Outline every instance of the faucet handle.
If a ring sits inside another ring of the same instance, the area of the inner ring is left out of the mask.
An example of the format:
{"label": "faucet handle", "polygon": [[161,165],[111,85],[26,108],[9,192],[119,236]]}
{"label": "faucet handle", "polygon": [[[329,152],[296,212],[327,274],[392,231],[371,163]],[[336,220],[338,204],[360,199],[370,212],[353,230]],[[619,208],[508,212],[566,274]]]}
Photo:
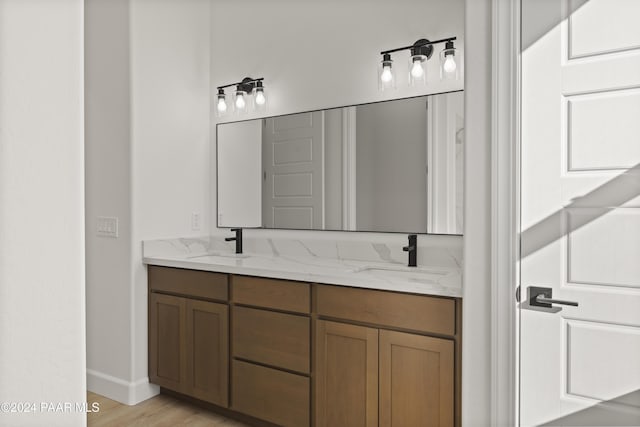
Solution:
{"label": "faucet handle", "polygon": [[229,230],[233,232],[242,231],[242,228],[231,228],[231,229]]}

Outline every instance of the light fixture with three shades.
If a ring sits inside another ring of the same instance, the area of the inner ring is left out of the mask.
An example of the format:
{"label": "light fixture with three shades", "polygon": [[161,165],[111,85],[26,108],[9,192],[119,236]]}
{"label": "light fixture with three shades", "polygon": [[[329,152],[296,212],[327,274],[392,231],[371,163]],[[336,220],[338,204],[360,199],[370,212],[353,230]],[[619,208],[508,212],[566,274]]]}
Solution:
{"label": "light fixture with three shades", "polygon": [[445,47],[440,53],[440,78],[443,80],[451,79],[456,80],[459,78],[459,67],[456,61],[456,50],[454,46],[455,37],[452,37],[433,41],[426,39],[419,39],[412,45],[401,47],[380,52],[382,59],[378,67],[378,86],[381,91],[391,89],[395,89],[397,81],[396,74],[396,68],[390,54],[405,50],[410,50],[408,80],[410,86],[426,85],[427,81],[427,75],[425,66],[426,61],[432,57],[435,44],[445,43]]}
{"label": "light fixture with three shades", "polygon": [[[218,90],[216,104],[216,113],[218,117],[222,117],[233,112],[237,114],[243,114],[249,111],[256,111],[258,112],[265,111],[267,106],[267,97],[263,83],[264,78],[256,78],[246,77],[240,82],[219,86],[217,88]],[[234,85],[236,89],[233,94],[233,98],[231,103],[228,102],[224,88],[233,87]]]}

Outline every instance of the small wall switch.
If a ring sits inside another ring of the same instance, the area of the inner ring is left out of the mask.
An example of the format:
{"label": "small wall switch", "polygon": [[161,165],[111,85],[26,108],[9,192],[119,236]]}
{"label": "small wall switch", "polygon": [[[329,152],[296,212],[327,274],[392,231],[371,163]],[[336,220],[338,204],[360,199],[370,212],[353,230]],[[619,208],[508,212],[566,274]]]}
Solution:
{"label": "small wall switch", "polygon": [[118,236],[118,217],[97,217],[97,236],[117,238]]}
{"label": "small wall switch", "polygon": [[201,227],[201,218],[200,213],[196,212],[193,212],[191,218],[191,227],[192,231],[200,231]]}

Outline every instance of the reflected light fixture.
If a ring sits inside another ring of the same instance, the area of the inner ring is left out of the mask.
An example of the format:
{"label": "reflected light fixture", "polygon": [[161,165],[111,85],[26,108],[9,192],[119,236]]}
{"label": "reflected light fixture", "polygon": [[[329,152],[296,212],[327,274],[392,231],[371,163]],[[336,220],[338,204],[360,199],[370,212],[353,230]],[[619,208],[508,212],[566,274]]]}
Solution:
{"label": "reflected light fixture", "polygon": [[397,52],[409,49],[411,54],[409,58],[408,69],[408,81],[411,86],[425,85],[427,81],[426,62],[432,57],[435,44],[445,43],[445,48],[440,54],[441,65],[440,66],[440,75],[441,79],[458,79],[458,67],[456,61],[456,50],[454,46],[455,37],[442,39],[433,41],[426,39],[419,39],[414,44],[381,52],[383,58],[378,69],[378,81],[379,89],[383,91],[391,88],[395,88],[396,81],[395,76],[395,71],[391,54]]}
{"label": "reflected light fixture", "polygon": [[245,77],[242,81],[225,85],[218,86],[217,100],[216,105],[216,113],[219,118],[225,115],[230,111],[230,106],[227,102],[225,91],[224,89],[230,87],[235,86],[235,90],[233,94],[233,101],[231,105],[235,114],[242,114],[252,109],[259,111],[265,111],[267,104],[267,97],[265,93],[265,89],[263,83],[264,78],[255,78]]}

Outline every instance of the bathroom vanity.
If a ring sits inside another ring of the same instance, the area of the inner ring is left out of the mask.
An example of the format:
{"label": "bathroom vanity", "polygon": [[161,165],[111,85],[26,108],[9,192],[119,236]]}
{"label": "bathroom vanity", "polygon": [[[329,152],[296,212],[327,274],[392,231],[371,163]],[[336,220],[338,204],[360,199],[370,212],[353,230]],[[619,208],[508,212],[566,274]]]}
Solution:
{"label": "bathroom vanity", "polygon": [[459,282],[455,271],[424,269],[373,263],[362,264],[316,259],[305,265],[293,258],[219,253],[213,255],[145,256],[149,275],[149,378],[168,392],[172,392],[210,404],[212,409],[256,425],[302,426],[325,426],[460,425],[461,300]]}

